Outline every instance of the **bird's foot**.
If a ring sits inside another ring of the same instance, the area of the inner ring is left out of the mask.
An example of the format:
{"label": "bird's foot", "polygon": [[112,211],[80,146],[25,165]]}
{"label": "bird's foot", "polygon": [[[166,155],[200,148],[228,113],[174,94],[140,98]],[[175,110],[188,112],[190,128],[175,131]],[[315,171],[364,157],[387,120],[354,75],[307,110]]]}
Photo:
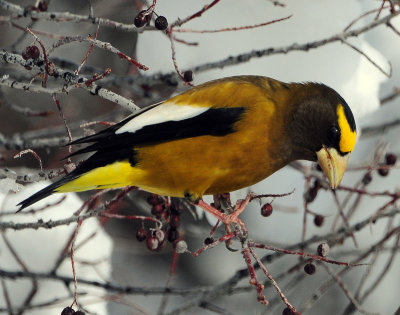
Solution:
{"label": "bird's foot", "polygon": [[208,204],[200,199],[195,204],[214,216],[225,225],[228,235],[231,231],[231,225],[237,225],[240,229],[243,235],[243,236],[247,235],[247,230],[244,223],[238,216],[244,211],[248,204],[251,200],[254,195],[250,192],[244,200],[238,200],[230,213],[223,213],[216,208]]}

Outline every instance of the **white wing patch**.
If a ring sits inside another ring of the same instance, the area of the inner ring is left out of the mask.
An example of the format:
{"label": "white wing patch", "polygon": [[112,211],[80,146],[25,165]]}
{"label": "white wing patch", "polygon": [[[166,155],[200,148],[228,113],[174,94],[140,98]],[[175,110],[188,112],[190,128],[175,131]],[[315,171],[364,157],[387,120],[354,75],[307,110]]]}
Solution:
{"label": "white wing patch", "polygon": [[173,103],[163,103],[153,108],[134,118],[118,129],[115,133],[120,134],[126,132],[134,133],[139,130],[146,126],[151,125],[159,124],[164,122],[173,121],[180,121],[191,118],[195,117],[207,111],[210,107],[197,107],[186,105],[177,105]]}

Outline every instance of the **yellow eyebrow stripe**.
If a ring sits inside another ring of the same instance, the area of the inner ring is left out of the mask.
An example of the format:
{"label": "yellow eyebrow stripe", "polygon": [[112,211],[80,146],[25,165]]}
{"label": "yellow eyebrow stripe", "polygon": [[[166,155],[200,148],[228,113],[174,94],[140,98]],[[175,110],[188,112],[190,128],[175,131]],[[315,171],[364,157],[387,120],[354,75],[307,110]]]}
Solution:
{"label": "yellow eyebrow stripe", "polygon": [[339,104],[337,108],[338,123],[341,131],[341,136],[339,144],[339,148],[342,153],[346,153],[352,151],[355,145],[356,139],[356,131],[351,130],[351,128],[346,117],[343,105]]}

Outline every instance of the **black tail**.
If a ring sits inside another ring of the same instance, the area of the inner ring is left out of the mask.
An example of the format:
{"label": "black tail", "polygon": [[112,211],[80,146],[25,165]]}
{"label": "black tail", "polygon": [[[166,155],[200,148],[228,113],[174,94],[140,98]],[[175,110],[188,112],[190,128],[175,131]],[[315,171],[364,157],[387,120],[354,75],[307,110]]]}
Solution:
{"label": "black tail", "polygon": [[74,171],[57,181],[37,192],[28,198],[17,204],[17,206],[21,207],[16,211],[19,212],[25,208],[49,196],[55,192],[57,188],[78,177],[80,175],[77,175]]}

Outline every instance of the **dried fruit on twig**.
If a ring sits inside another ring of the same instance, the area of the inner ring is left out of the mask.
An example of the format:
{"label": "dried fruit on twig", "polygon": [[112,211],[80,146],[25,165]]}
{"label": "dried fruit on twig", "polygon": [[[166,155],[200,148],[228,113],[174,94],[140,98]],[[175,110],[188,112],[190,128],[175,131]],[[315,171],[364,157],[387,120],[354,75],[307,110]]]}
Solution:
{"label": "dried fruit on twig", "polygon": [[163,30],[167,29],[168,25],[168,23],[167,19],[163,16],[158,16],[155,21],[155,27],[159,30]]}
{"label": "dried fruit on twig", "polygon": [[389,173],[389,169],[384,168],[380,168],[377,170],[379,175],[383,177],[387,176]]}
{"label": "dried fruit on twig", "polygon": [[35,60],[39,58],[40,54],[40,50],[39,49],[36,45],[31,45],[33,46],[28,46],[23,50],[21,55],[24,60],[33,59]]}
{"label": "dried fruit on twig", "polygon": [[144,241],[147,237],[147,232],[145,228],[144,227],[140,227],[137,231],[136,233],[136,237],[139,242],[140,242]]}
{"label": "dried fruit on twig", "polygon": [[261,215],[265,217],[267,217],[271,215],[273,211],[273,208],[271,204],[269,203],[264,204],[261,208]]}
{"label": "dried fruit on twig", "polygon": [[287,307],[283,310],[282,315],[295,315],[295,313],[288,307]]}
{"label": "dried fruit on twig", "polygon": [[372,176],[370,172],[369,172],[365,174],[362,180],[362,182],[364,185],[368,185],[372,180]]}
{"label": "dried fruit on twig", "polygon": [[62,310],[61,315],[74,315],[75,313],[74,309],[68,306],[69,307],[66,307]]}
{"label": "dried fruit on twig", "polygon": [[177,229],[173,228],[169,228],[167,232],[167,237],[168,241],[172,243],[178,239],[180,235],[179,236],[179,231]]}
{"label": "dried fruit on twig", "polygon": [[314,274],[316,270],[316,268],[314,264],[312,263],[307,263],[304,267],[305,274],[306,273],[310,275]]}
{"label": "dried fruit on twig", "polygon": [[397,160],[397,156],[395,154],[391,153],[387,153],[385,156],[385,160],[387,165],[395,165]]}
{"label": "dried fruit on twig", "polygon": [[204,241],[204,245],[208,246],[209,245],[213,243],[214,241],[215,240],[211,237],[207,237]]}
{"label": "dried fruit on twig", "polygon": [[315,215],[314,219],[314,223],[317,227],[321,227],[323,225],[324,221],[324,217],[321,215]]}
{"label": "dried fruit on twig", "polygon": [[193,72],[190,70],[188,70],[183,73],[183,78],[185,82],[192,82],[193,80]]}
{"label": "dried fruit on twig", "polygon": [[151,18],[152,12],[150,14],[147,10],[143,10],[138,13],[139,14],[135,17],[134,21],[134,25],[139,28],[142,27],[150,22]]}

